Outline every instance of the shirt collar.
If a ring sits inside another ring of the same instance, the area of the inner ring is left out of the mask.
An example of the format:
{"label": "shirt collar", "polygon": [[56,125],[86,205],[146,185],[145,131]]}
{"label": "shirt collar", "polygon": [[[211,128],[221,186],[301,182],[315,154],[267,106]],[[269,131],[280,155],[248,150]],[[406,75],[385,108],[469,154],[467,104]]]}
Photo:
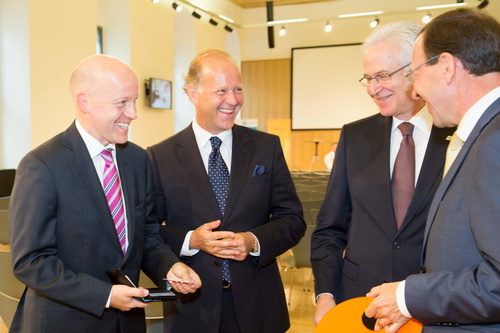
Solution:
{"label": "shirt collar", "polygon": [[471,107],[465,114],[459,124],[457,130],[457,136],[465,142],[475,126],[479,119],[490,105],[496,100],[500,97],[500,87],[497,87],[484,96]]}
{"label": "shirt collar", "polygon": [[[411,119],[407,121],[413,124],[416,128],[424,133],[430,134],[432,127],[433,119],[432,121],[432,116],[429,112],[427,106],[424,106],[421,110],[414,115]],[[406,122],[393,116],[392,131],[393,133],[401,123]]]}
{"label": "shirt collar", "polygon": [[200,150],[208,143],[211,137],[216,136],[220,138],[223,144],[225,144],[231,152],[232,144],[232,129],[227,130],[216,135],[211,134],[200,126],[197,122],[195,117],[192,122],[192,126],[198,146]]}
{"label": "shirt collar", "polygon": [[103,145],[96,139],[86,131],[77,119],[75,123],[76,123],[76,127],[82,138],[92,159],[99,155],[104,149],[111,149],[115,150],[115,144],[111,144],[111,143],[106,146]]}

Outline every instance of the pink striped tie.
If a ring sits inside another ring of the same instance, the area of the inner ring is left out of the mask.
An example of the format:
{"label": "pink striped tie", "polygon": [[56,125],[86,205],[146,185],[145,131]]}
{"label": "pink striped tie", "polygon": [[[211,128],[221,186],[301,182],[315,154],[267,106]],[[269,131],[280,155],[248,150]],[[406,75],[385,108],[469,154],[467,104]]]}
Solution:
{"label": "pink striped tie", "polygon": [[104,159],[105,163],[103,182],[104,192],[112,215],[122,251],[124,256],[126,251],[126,238],[125,219],[121,188],[117,170],[113,160],[111,150],[104,149],[99,155]]}

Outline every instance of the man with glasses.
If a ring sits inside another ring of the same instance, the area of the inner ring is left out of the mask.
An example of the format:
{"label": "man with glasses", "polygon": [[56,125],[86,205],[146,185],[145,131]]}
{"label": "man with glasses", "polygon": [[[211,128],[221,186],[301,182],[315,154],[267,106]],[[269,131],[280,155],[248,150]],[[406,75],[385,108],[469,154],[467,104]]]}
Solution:
{"label": "man with glasses", "polygon": [[500,332],[500,145],[500,23],[490,16],[475,10],[459,9],[438,16],[422,29],[413,49],[412,70],[406,75],[414,81],[414,98],[426,101],[437,127],[458,126],[451,140],[446,159],[447,172],[437,191],[429,212],[424,240],[422,260],[422,274],[409,276],[404,282],[385,284],[372,289],[368,296],[376,297],[366,312],[367,316],[378,318],[377,330],[385,328],[387,332],[395,332],[412,316],[423,323],[423,332]]}
{"label": "man with glasses", "polygon": [[[432,127],[432,117],[426,110],[424,101],[412,99],[412,84],[404,75],[410,66],[412,46],[420,29],[418,24],[410,22],[397,22],[381,26],[368,37],[364,46],[364,75],[360,80],[379,109],[380,113],[344,126],[341,133],[334,164],[325,199],[317,219],[317,226],[312,236],[311,258],[315,279],[317,303],[314,319],[316,325],[327,312],[337,304],[345,300],[365,295],[372,287],[387,281],[397,281],[419,271],[425,221],[432,198],[441,180],[447,143],[445,138],[453,132]],[[398,125],[403,124],[410,130],[405,139]],[[404,140],[404,148],[400,148]]]}

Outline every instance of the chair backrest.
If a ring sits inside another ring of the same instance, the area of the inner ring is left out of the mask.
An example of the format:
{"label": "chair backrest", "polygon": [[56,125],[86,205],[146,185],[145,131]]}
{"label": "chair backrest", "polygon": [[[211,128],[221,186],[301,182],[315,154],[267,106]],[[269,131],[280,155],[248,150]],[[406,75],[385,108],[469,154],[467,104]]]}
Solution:
{"label": "chair backrest", "polygon": [[5,197],[10,196],[12,191],[15,178],[16,170],[14,169],[3,169],[1,170],[0,171],[0,197]]}
{"label": "chair backrest", "polygon": [[8,210],[0,210],[0,244],[9,244],[9,233],[8,214]]}
{"label": "chair backrest", "polygon": [[9,209],[10,197],[0,197],[0,210],[7,210]]}
{"label": "chair backrest", "polygon": [[324,201],[326,192],[324,191],[316,190],[312,190],[311,193],[311,200],[320,200]]}
{"label": "chair backrest", "polygon": [[11,255],[10,251],[0,251],[0,315],[8,328],[10,327],[13,318],[20,299],[25,289],[25,285],[15,278],[13,271]]}
{"label": "chair backrest", "polygon": [[315,228],[315,225],[308,225],[304,236],[297,245],[292,248],[293,255],[294,255],[295,266],[298,268],[305,267],[311,267],[310,255],[311,251],[311,235]]}

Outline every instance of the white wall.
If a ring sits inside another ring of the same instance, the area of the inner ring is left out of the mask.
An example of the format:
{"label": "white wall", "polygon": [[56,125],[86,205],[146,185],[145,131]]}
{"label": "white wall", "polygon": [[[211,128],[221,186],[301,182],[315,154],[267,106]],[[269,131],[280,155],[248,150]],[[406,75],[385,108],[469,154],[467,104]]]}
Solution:
{"label": "white wall", "polygon": [[30,110],[31,102],[29,44],[29,37],[28,0],[0,0],[0,168],[16,168],[20,160],[31,148],[31,114]]}

